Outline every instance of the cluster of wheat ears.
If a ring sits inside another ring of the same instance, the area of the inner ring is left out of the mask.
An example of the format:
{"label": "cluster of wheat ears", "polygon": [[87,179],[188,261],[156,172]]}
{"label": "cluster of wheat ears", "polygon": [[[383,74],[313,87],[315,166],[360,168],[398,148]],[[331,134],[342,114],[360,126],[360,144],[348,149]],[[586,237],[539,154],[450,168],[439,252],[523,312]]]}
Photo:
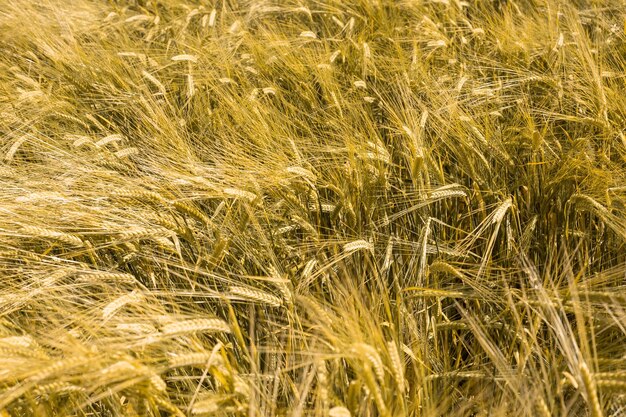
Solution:
{"label": "cluster of wheat ears", "polygon": [[625,416],[626,407],[626,1],[613,0],[0,0],[0,416],[366,416]]}

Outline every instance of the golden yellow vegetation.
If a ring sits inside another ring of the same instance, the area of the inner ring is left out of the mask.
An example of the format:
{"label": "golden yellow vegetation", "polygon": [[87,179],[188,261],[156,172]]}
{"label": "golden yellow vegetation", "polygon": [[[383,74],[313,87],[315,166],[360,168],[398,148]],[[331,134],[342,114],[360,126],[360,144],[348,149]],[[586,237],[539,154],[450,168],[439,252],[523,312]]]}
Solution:
{"label": "golden yellow vegetation", "polygon": [[620,0],[0,0],[0,414],[4,416],[382,416],[622,416],[626,415],[626,5]]}

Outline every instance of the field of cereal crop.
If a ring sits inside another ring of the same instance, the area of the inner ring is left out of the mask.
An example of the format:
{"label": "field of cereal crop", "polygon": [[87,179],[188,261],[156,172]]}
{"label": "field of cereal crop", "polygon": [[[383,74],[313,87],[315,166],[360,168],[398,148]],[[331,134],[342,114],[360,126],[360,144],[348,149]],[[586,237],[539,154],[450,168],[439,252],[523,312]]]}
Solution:
{"label": "field of cereal crop", "polygon": [[609,0],[0,0],[0,416],[244,416],[249,417],[626,416],[626,1]]}

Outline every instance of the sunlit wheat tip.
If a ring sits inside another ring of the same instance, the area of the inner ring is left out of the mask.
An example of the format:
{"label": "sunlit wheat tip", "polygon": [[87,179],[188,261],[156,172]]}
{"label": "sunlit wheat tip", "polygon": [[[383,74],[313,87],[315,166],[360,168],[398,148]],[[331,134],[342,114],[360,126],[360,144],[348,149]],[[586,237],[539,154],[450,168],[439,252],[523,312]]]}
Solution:
{"label": "sunlit wheat tip", "polygon": [[105,137],[96,142],[95,145],[97,147],[102,147],[110,143],[116,142],[124,140],[124,137],[118,134],[113,134]]}
{"label": "sunlit wheat tip", "polygon": [[143,70],[142,74],[144,78],[145,78],[153,84],[159,91],[162,95],[166,95],[166,90],[164,85],[154,76],[148,72]]}
{"label": "sunlit wheat tip", "polygon": [[165,392],[167,389],[167,385],[165,381],[163,380],[161,376],[154,374],[150,376],[149,380],[151,384],[157,391],[161,392]]}
{"label": "sunlit wheat tip", "polygon": [[262,89],[263,93],[267,95],[276,95],[276,89],[272,87],[266,87]]}
{"label": "sunlit wheat tip", "polygon": [[286,168],[286,171],[289,173],[306,178],[312,181],[316,181],[316,176],[314,173],[307,169],[297,166],[291,166]]}
{"label": "sunlit wheat tip", "polygon": [[116,157],[121,159],[125,158],[129,156],[135,155],[139,153],[139,149],[134,147],[129,147],[131,148],[126,148],[116,152],[115,155]]}
{"label": "sunlit wheat tip", "polygon": [[196,402],[191,410],[191,414],[196,415],[211,415],[219,411],[220,407],[219,398],[211,398]]}
{"label": "sunlit wheat tip", "polygon": [[344,252],[349,253],[360,250],[366,250],[372,252],[373,252],[374,248],[373,244],[365,240],[357,240],[352,242],[346,243],[343,247]]}
{"label": "sunlit wheat tip", "polygon": [[80,136],[73,141],[73,146],[77,148],[79,148],[85,145],[90,144],[88,145],[93,145],[93,143],[91,139],[85,136]]}
{"label": "sunlit wheat tip", "polygon": [[28,335],[24,336],[12,336],[0,338],[0,344],[23,347],[27,348],[31,346],[34,342],[32,337]]}
{"label": "sunlit wheat tip", "polygon": [[506,213],[512,206],[512,200],[513,199],[509,198],[499,206],[493,213],[492,224],[500,223],[504,217]]}
{"label": "sunlit wheat tip", "polygon": [[371,51],[370,47],[368,43],[364,42],[362,45],[364,58],[366,59],[370,59],[371,57]]}
{"label": "sunlit wheat tip", "polygon": [[197,56],[189,54],[180,54],[182,55],[177,55],[172,57],[171,60],[174,61],[186,61],[196,63],[198,59]]}
{"label": "sunlit wheat tip", "polygon": [[452,197],[467,197],[467,195],[465,191],[459,190],[442,190],[440,191],[435,191],[431,193],[430,192],[429,198],[436,200]]}
{"label": "sunlit wheat tip", "polygon": [[331,417],[352,417],[352,415],[350,411],[345,407],[341,406],[333,406],[328,412],[328,416]]}
{"label": "sunlit wheat tip", "polygon": [[244,190],[236,188],[226,188],[223,190],[225,194],[232,197],[241,198],[250,202],[254,201],[257,197],[254,193]]}
{"label": "sunlit wheat tip", "polygon": [[209,16],[208,25],[209,27],[213,27],[215,24],[217,12],[217,10],[213,8]]}
{"label": "sunlit wheat tip", "polygon": [[317,35],[313,32],[311,31],[302,31],[299,36],[305,38],[317,39]]}
{"label": "sunlit wheat tip", "polygon": [[139,14],[130,17],[124,20],[125,23],[132,23],[141,22],[152,21],[153,17],[143,14]]}
{"label": "sunlit wheat tip", "polygon": [[119,297],[105,306],[102,311],[102,316],[104,319],[108,319],[124,306],[128,304],[141,302],[140,301],[144,298],[140,291],[135,289],[131,293],[123,295]]}
{"label": "sunlit wheat tip", "polygon": [[198,352],[196,353],[180,354],[169,359],[168,364],[169,368],[175,368],[189,366],[193,366],[206,367],[209,363],[210,360],[216,362],[220,361],[222,357],[214,355],[212,352]]}

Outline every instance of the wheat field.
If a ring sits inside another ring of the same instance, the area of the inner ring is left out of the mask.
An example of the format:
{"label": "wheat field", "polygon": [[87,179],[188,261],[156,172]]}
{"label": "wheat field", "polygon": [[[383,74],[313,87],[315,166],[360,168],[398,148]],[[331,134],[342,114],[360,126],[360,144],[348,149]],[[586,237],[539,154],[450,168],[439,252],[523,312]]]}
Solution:
{"label": "wheat field", "polygon": [[411,416],[626,416],[626,1],[613,0],[0,0],[0,416],[195,416],[382,417]]}

